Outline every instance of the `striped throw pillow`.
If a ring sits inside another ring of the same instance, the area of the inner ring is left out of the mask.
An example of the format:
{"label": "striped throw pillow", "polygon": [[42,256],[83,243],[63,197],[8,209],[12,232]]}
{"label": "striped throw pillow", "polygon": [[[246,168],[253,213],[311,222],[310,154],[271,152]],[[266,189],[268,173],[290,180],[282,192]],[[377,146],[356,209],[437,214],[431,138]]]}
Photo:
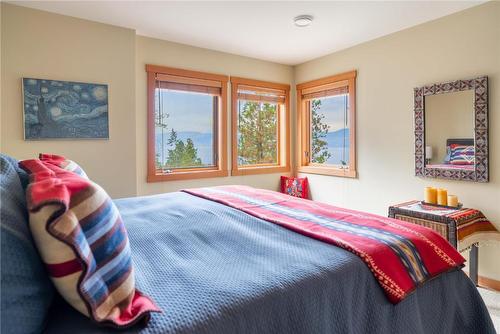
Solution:
{"label": "striped throw pillow", "polygon": [[450,145],[451,152],[450,155],[450,164],[457,165],[473,165],[475,161],[475,150],[474,146],[454,144]]}
{"label": "striped throw pillow", "polygon": [[39,153],[39,159],[43,161],[54,165],[77,174],[78,175],[87,179],[89,179],[87,175],[81,167],[77,163],[62,156],[51,154]]}
{"label": "striped throw pillow", "polygon": [[89,180],[46,161],[34,159],[20,162],[20,166],[30,174],[30,183],[27,188],[26,193],[31,232],[51,279],[62,297],[77,310],[100,324],[116,327],[128,327],[142,320],[148,321],[150,311],[160,311],[152,300],[135,289],[134,274],[128,237],[118,209],[103,189],[98,185]]}

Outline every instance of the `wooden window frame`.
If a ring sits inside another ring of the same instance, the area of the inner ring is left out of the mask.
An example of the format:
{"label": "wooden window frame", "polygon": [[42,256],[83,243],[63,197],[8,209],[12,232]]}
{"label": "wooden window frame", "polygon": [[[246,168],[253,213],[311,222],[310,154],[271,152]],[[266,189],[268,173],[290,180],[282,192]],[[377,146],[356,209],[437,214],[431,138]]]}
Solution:
{"label": "wooden window frame", "polygon": [[[232,125],[232,168],[231,175],[235,176],[240,175],[266,174],[275,173],[284,173],[290,171],[290,109],[289,105],[290,95],[290,85],[237,77],[231,77]],[[238,114],[239,110],[238,105],[238,86],[245,86],[252,87],[263,90],[280,90],[284,91],[284,104],[278,104],[278,133],[277,138],[278,160],[278,164],[264,164],[245,166],[238,166]]]}
{"label": "wooden window frame", "polygon": [[[147,120],[148,124],[147,175],[147,182],[156,182],[204,178],[221,177],[228,176],[227,161],[227,85],[229,80],[229,76],[187,70],[154,65],[146,65],[147,79],[147,84],[148,116]],[[214,128],[217,128],[213,135],[217,138],[217,160],[215,166],[194,168],[174,169],[171,173],[165,174],[157,174],[156,170],[155,155],[155,93],[157,76],[165,78],[174,78],[178,85],[187,85],[191,84],[203,86],[206,85],[220,88],[220,95],[218,107],[218,115],[214,120]]]}
{"label": "wooden window frame", "polygon": [[[357,178],[356,161],[356,79],[357,73],[354,69],[353,71],[347,72],[332,76],[299,84],[296,86],[297,92],[297,150],[296,154],[297,160],[297,172],[315,174],[344,177],[353,178]],[[326,165],[310,163],[310,137],[311,127],[310,120],[309,99],[303,99],[303,94],[311,94],[338,88],[341,82],[346,82],[349,90],[349,138],[350,144],[348,168],[340,168],[334,165]]]}

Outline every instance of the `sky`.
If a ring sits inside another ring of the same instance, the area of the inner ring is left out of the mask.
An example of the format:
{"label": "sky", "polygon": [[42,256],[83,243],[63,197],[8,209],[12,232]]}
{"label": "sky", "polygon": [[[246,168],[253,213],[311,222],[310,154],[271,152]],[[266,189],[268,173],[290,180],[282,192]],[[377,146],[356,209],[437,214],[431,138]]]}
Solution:
{"label": "sky", "polygon": [[330,132],[331,132],[344,128],[344,100],[347,95],[338,95],[332,97],[322,98],[322,103],[319,113],[325,115],[324,122],[330,126]]}
{"label": "sky", "polygon": [[191,132],[212,133],[213,129],[213,96],[206,94],[167,90],[161,89],[161,94],[163,111],[170,115],[166,120],[169,130],[173,128],[176,132]]}

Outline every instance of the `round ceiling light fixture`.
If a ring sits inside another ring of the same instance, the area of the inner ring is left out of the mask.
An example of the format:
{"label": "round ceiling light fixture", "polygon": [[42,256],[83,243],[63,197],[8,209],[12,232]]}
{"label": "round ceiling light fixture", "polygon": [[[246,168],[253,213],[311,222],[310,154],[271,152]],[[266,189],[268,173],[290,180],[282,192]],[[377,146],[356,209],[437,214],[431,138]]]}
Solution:
{"label": "round ceiling light fixture", "polygon": [[309,15],[299,15],[294,18],[294,24],[299,27],[306,27],[310,25],[313,20],[313,16]]}

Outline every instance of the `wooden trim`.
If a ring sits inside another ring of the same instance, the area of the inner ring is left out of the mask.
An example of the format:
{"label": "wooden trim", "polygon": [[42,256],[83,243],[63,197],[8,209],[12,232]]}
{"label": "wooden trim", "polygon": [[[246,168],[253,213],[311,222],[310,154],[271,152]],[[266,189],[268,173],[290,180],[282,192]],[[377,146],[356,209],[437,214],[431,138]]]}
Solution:
{"label": "wooden trim", "polygon": [[496,291],[500,291],[500,280],[497,280],[482,276],[478,276],[478,285],[481,287],[483,287],[491,289]]}
{"label": "wooden trim", "polygon": [[179,180],[188,180],[193,179],[206,178],[223,177],[228,176],[228,170],[223,170],[217,169],[219,170],[201,170],[185,172],[176,172],[169,174],[163,174],[157,175],[159,174],[148,175],[147,182],[157,182]]}
{"label": "wooden trim", "polygon": [[221,88],[221,81],[210,80],[181,76],[159,73],[156,72],[156,80],[180,84],[195,85],[199,86],[212,87]]}
{"label": "wooden trim", "polygon": [[344,80],[340,81],[336,81],[331,83],[318,86],[316,86],[308,88],[303,88],[302,90],[302,94],[303,96],[315,93],[331,91],[337,91],[335,90],[343,91],[343,89],[341,88],[347,87],[349,84],[348,80]]}
{"label": "wooden trim", "polygon": [[338,176],[350,178],[357,178],[357,173],[355,170],[336,168],[333,166],[312,166],[299,166],[297,170],[298,173],[316,174],[323,175],[334,176]]}
{"label": "wooden trim", "polygon": [[[492,290],[499,291],[500,293],[500,280],[497,280],[493,279],[483,276],[479,275],[478,278],[478,285],[479,287],[486,288]],[[469,277],[469,273],[468,272],[464,270],[464,271]]]}
{"label": "wooden trim", "polygon": [[[147,175],[147,182],[157,182],[175,180],[182,180],[202,178],[221,177],[228,175],[227,164],[227,87],[228,77],[221,75],[191,71],[171,68],[153,65],[146,65],[147,77],[147,102],[148,122]],[[217,129],[213,132],[216,139],[216,147],[213,151],[217,152],[216,166],[173,170],[173,172],[168,174],[157,174],[155,159],[155,92],[158,73],[196,79],[218,81],[217,85],[220,86],[220,96],[213,98],[218,99],[219,103],[214,102],[214,106],[218,106],[217,114],[213,122],[217,124]]]}
{"label": "wooden trim", "polygon": [[228,175],[227,147],[227,101],[228,97],[227,94],[228,86],[227,88],[228,83],[227,81],[223,81],[221,90],[222,92],[219,102],[220,102],[219,113],[218,146],[219,166],[220,170],[224,172],[224,176]]}
{"label": "wooden trim", "polygon": [[216,74],[201,72],[190,70],[173,68],[169,67],[154,65],[147,64],[145,68],[146,68],[146,72],[151,72],[186,77],[198,79],[213,80],[213,81],[228,82],[230,77],[225,75]]}
{"label": "wooden trim", "polygon": [[[356,161],[356,81],[357,71],[352,71],[316,80],[307,82],[297,85],[297,143],[296,147],[297,163],[297,173],[307,173],[354,178],[357,178]],[[340,86],[347,84],[349,92],[349,138],[350,142],[349,153],[349,168],[347,169],[324,165],[312,165],[310,162],[310,110],[308,100],[304,98],[304,91],[311,92],[319,92],[322,88],[329,87],[335,87],[338,82]]]}
{"label": "wooden trim", "polygon": [[276,90],[281,90],[286,92],[290,90],[290,84],[286,84],[264,81],[244,78],[231,76],[230,80],[232,85],[240,85],[245,86],[244,88],[258,89],[259,91],[276,92]]}
{"label": "wooden trim", "polygon": [[305,82],[297,85],[296,88],[297,90],[301,90],[313,87],[326,85],[334,82],[346,80],[351,79],[355,79],[357,75],[357,70],[352,70],[354,71],[351,71],[335,75],[322,78],[311,81]]}
{"label": "wooden trim", "polygon": [[238,159],[237,161],[238,153],[238,140],[237,136],[238,128],[238,104],[237,93],[238,89],[237,84],[233,82],[233,78],[231,76],[231,167],[232,165],[231,171],[231,175],[238,175]]}
{"label": "wooden trim", "polygon": [[219,152],[218,149],[220,141],[219,132],[219,126],[220,128],[219,121],[219,99],[217,96],[213,96],[213,122],[212,127],[213,125],[212,132],[213,130],[212,147],[212,158],[214,162],[218,161]]}
{"label": "wooden trim", "polygon": [[239,167],[238,169],[234,169],[231,171],[231,175],[234,176],[248,175],[261,174],[283,173],[289,172],[290,168],[286,166],[282,166],[276,165],[278,166],[270,167],[262,167],[258,166],[246,167]]}
{"label": "wooden trim", "polygon": [[[314,99],[327,97],[331,97],[344,94],[349,93],[347,89],[333,89],[329,90],[324,90],[306,94],[307,93],[303,93],[302,98],[304,100],[310,100]],[[344,87],[347,87],[347,83],[346,86]]]}
{"label": "wooden trim", "polygon": [[[231,96],[232,106],[231,110],[232,118],[231,126],[232,144],[231,150],[232,154],[232,168],[231,175],[244,175],[274,173],[282,173],[290,171],[290,109],[289,105],[290,89],[290,85],[236,77],[231,77]],[[246,167],[238,166],[238,142],[237,138],[238,128],[238,88],[244,85],[246,90],[255,87],[256,91],[262,91],[275,92],[280,91],[284,96],[284,112],[281,107],[277,108],[278,117],[277,128],[278,126],[277,141],[278,150],[277,154],[278,164],[275,166],[257,166],[253,165]],[[285,145],[281,142],[285,140]]]}
{"label": "wooden trim", "polygon": [[290,91],[288,89],[285,96],[286,97],[284,107],[285,105],[285,121],[282,127],[285,131],[285,147],[283,151],[279,153],[284,155],[284,159],[286,169],[282,172],[289,172],[291,163],[290,164],[291,148],[291,121],[290,98]]}
{"label": "wooden trim", "polygon": [[354,176],[351,177],[357,177],[356,154],[357,154],[356,145],[356,84],[355,75],[349,79],[349,136],[350,143],[349,164],[349,170],[353,172]]}
{"label": "wooden trim", "polygon": [[261,95],[264,94],[268,94],[268,95],[284,97],[286,89],[265,88],[263,87],[253,86],[242,84],[238,84],[238,89],[242,91],[251,91]]}
{"label": "wooden trim", "polygon": [[294,176],[297,177],[298,169],[303,165],[304,157],[304,152],[302,149],[304,146],[304,137],[302,129],[302,124],[304,123],[303,116],[304,118],[303,106],[303,102],[299,93],[299,90],[297,90],[296,97],[296,131],[295,160],[296,160],[294,168]]}
{"label": "wooden trim", "polygon": [[149,71],[147,74],[147,133],[148,140],[147,145],[147,181],[151,183],[150,178],[156,175],[155,146],[155,94],[156,84],[155,73]]}
{"label": "wooden trim", "polygon": [[162,173],[158,173],[159,169],[156,169],[157,174],[155,175],[168,175],[172,173],[180,173],[185,172],[183,173],[198,171],[215,171],[219,170],[217,166],[203,166],[199,167],[193,166],[192,167],[180,168],[174,168],[170,169],[170,172]]}
{"label": "wooden trim", "polygon": [[[277,107],[277,125],[276,129],[277,147],[276,146],[277,152],[276,151],[277,160],[277,164],[274,166],[270,166],[272,167],[281,166],[283,161],[284,161],[283,152],[282,141],[283,143],[282,136],[282,131],[283,127],[286,122],[283,122],[282,116],[284,111],[287,112],[286,111],[286,107],[283,111],[283,104],[278,104]],[[259,165],[254,166],[259,168]],[[284,103],[285,101],[281,102]]]}
{"label": "wooden trim", "polygon": [[252,101],[257,102],[266,102],[283,104],[285,101],[285,97],[276,96],[272,96],[255,94],[237,93],[237,98],[240,100]]}
{"label": "wooden trim", "polygon": [[195,92],[207,94],[220,96],[221,94],[221,88],[206,86],[193,85],[177,83],[173,82],[159,81],[160,84],[160,88],[164,89],[168,89],[187,92]]}

